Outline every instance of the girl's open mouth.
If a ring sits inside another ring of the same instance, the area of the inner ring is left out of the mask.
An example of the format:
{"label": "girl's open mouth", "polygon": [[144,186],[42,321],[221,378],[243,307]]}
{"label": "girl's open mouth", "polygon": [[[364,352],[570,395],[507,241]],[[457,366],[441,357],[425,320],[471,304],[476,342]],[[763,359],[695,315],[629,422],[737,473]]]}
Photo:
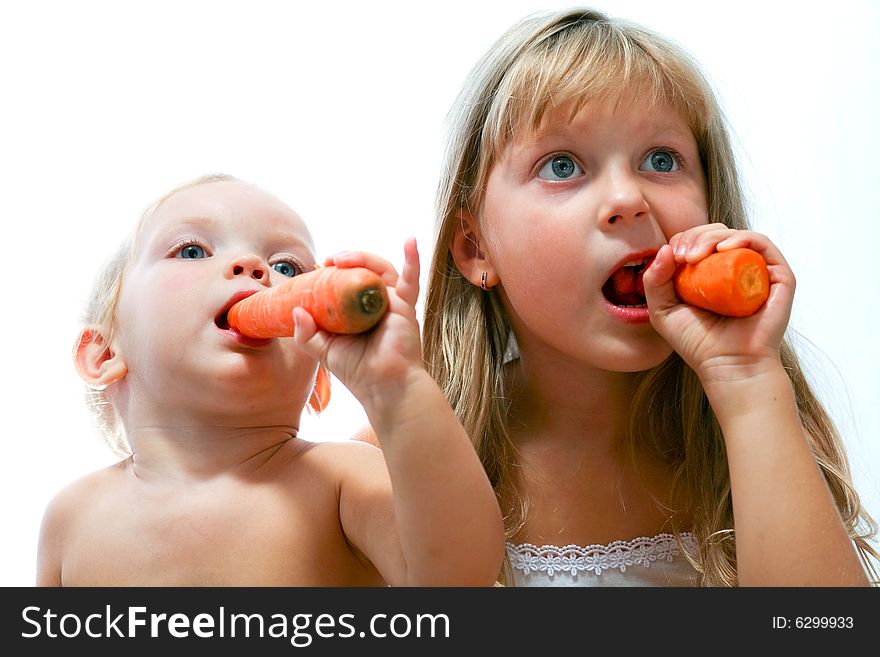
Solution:
{"label": "girl's open mouth", "polygon": [[613,305],[622,307],[643,308],[647,307],[644,291],[643,276],[644,272],[650,265],[653,260],[652,256],[641,257],[625,263],[613,272],[602,288],[603,295]]}

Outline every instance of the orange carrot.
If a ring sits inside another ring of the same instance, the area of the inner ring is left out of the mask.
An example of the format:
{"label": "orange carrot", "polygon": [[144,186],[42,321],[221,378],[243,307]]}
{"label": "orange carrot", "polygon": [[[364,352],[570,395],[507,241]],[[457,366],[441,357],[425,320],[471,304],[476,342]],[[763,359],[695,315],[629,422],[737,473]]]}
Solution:
{"label": "orange carrot", "polygon": [[324,366],[320,366],[317,371],[315,383],[312,393],[310,396],[308,403],[311,408],[316,414],[320,414],[327,406],[329,402],[331,393],[330,374],[328,370],[326,370]]}
{"label": "orange carrot", "polygon": [[725,316],[744,317],[755,313],[767,300],[769,293],[769,275],[766,262],[758,252],[748,248],[738,248],[711,254],[699,262],[679,265],[673,278],[676,295],[684,302]]}
{"label": "orange carrot", "polygon": [[292,311],[295,306],[304,307],[313,317],[319,329],[336,334],[355,334],[370,330],[384,315],[388,306],[387,290],[380,276],[371,270],[362,267],[342,268],[327,266],[296,276],[280,285],[263,290],[238,302],[229,309],[228,324],[247,337],[262,338],[293,336],[294,326]]}

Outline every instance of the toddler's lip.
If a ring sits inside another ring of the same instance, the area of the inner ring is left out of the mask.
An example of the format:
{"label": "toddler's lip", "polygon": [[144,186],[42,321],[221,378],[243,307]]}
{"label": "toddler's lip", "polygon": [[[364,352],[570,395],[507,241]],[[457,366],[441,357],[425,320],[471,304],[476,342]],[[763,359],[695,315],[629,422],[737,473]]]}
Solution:
{"label": "toddler's lip", "polygon": [[255,338],[244,335],[235,328],[231,327],[228,320],[228,315],[229,311],[237,302],[254,294],[260,290],[249,289],[251,290],[241,290],[232,295],[220,311],[215,317],[214,323],[225,335],[230,337],[237,343],[243,346],[251,348],[258,348],[267,346],[273,342],[273,338]]}
{"label": "toddler's lip", "polygon": [[229,337],[237,343],[243,346],[251,348],[261,348],[273,343],[274,338],[253,338],[242,334],[234,328],[230,327],[222,330],[223,334]]}
{"label": "toddler's lip", "polygon": [[235,303],[258,292],[259,290],[249,289],[251,290],[241,290],[234,293],[222,308],[215,316],[214,321],[215,325],[224,330],[232,330],[228,321],[228,315],[229,311]]}

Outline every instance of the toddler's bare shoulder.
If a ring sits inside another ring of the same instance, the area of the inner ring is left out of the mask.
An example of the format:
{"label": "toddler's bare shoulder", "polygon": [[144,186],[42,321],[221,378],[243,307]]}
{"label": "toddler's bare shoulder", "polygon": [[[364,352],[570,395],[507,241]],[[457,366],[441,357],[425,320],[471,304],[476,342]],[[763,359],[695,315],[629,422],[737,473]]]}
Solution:
{"label": "toddler's bare shoulder", "polygon": [[361,441],[351,440],[340,440],[315,443],[309,446],[306,458],[313,461],[317,467],[333,471],[338,477],[350,472],[358,472],[362,473],[372,471],[385,472],[385,463],[383,453],[379,448]]}
{"label": "toddler's bare shoulder", "polygon": [[46,508],[44,522],[49,523],[54,522],[58,523],[77,517],[96,500],[105,500],[112,497],[118,488],[121,476],[128,465],[127,459],[82,476],[65,485],[52,496]]}
{"label": "toddler's bare shoulder", "polygon": [[379,448],[359,440],[345,439],[336,441],[326,441],[313,443],[309,448],[315,459],[328,460],[339,463],[357,462],[382,462],[384,458]]}
{"label": "toddler's bare shoulder", "polygon": [[67,484],[56,494],[56,498],[76,500],[96,494],[101,494],[118,484],[125,471],[130,467],[130,461],[126,459],[87,474],[80,477]]}

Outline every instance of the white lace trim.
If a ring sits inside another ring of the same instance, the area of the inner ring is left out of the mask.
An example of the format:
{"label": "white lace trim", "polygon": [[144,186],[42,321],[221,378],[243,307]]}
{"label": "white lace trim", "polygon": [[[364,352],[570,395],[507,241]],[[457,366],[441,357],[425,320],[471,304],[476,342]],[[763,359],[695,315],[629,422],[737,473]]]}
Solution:
{"label": "white lace trim", "polygon": [[[511,566],[527,575],[532,571],[543,572],[551,577],[556,573],[567,572],[574,576],[583,571],[592,572],[599,576],[604,570],[619,569],[623,574],[629,566],[638,566],[649,567],[652,563],[659,560],[671,562],[682,552],[673,534],[664,533],[651,537],[641,537],[628,541],[615,541],[607,545],[592,545],[585,547],[570,544],[562,547],[550,545],[537,546],[530,543],[516,545],[508,542],[506,545],[507,553]],[[696,542],[692,533],[684,532],[681,536],[682,541],[689,552],[696,552]]]}

